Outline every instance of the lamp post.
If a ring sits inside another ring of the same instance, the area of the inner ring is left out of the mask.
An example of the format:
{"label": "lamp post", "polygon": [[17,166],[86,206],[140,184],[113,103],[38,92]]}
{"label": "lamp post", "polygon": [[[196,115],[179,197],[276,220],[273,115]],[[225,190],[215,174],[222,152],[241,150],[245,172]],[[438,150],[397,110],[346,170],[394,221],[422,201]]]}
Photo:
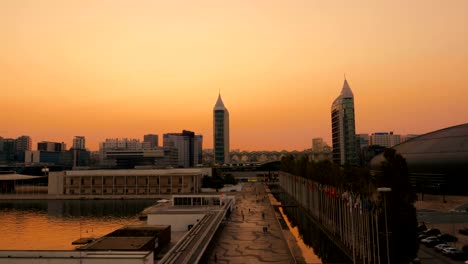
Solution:
{"label": "lamp post", "polygon": [[387,264],[390,264],[389,245],[388,229],[387,218],[386,197],[385,193],[387,192],[391,192],[391,188],[387,187],[381,187],[376,189],[378,190],[376,191],[383,193],[384,203],[384,211],[385,221],[386,237],[386,241],[387,259]]}

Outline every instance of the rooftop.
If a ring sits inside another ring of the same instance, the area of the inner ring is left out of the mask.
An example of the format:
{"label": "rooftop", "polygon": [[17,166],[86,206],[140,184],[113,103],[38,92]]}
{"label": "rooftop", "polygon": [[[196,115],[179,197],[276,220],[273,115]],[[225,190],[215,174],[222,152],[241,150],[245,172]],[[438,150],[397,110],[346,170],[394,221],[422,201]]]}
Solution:
{"label": "rooftop", "polygon": [[79,248],[79,250],[126,250],[130,251],[135,250],[139,250],[145,247],[149,243],[155,239],[155,237],[109,237],[105,236],[85,246]]}

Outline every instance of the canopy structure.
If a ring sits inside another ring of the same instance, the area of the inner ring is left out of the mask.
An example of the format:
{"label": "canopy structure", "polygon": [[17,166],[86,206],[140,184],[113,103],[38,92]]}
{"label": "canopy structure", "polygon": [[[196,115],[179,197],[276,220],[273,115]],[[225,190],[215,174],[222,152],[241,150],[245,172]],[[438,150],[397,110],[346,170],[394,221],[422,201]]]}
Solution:
{"label": "canopy structure", "polygon": [[[402,155],[406,160],[410,173],[411,179],[415,185],[422,185],[433,188],[446,188],[446,190],[460,193],[464,192],[468,192],[468,176],[468,123],[460,125],[446,128],[425,134],[393,147],[397,153]],[[380,166],[385,157],[381,154],[372,159],[370,163],[371,169],[375,171],[380,170]]]}

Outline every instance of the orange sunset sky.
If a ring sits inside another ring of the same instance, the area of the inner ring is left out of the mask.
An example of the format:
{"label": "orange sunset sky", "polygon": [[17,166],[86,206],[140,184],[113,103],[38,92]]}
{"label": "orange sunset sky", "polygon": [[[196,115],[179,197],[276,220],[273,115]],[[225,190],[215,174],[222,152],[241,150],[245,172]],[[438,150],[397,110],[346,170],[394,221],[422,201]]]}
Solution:
{"label": "orange sunset sky", "polygon": [[1,117],[0,137],[31,136],[34,144],[39,141],[65,141],[69,147],[74,135],[84,135],[90,150],[98,150],[98,142],[117,137],[140,138],[149,133],[161,134],[186,129],[204,135],[204,148],[212,148],[212,111],[220,88],[223,100],[230,113],[230,149],[253,150],[302,150],[311,147],[311,138],[322,137],[331,145],[330,106],[341,90],[344,72],[355,95],[356,133],[392,131],[398,134],[420,134],[450,126],[468,122],[468,0],[394,0],[390,1],[358,0],[349,1],[321,0],[258,1],[254,0],[141,1],[69,0],[1,0],[0,5],[0,81]]}

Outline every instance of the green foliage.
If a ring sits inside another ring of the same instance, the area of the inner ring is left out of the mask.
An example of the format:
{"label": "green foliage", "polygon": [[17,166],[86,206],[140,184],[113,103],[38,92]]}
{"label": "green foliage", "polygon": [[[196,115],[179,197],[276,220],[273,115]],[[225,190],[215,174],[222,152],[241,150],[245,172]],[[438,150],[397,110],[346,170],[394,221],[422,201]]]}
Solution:
{"label": "green foliage", "polygon": [[400,200],[405,203],[413,203],[415,200],[415,196],[412,190],[412,188],[409,182],[409,174],[407,164],[405,159],[393,149],[386,149],[384,153],[385,160],[381,163],[381,174],[377,181],[378,186],[392,187],[392,195],[399,197]]}
{"label": "green foliage", "polygon": [[[409,174],[406,160],[393,149],[386,149],[384,153],[385,160],[382,164],[380,174],[374,177],[367,168],[357,167],[347,165],[342,167],[329,161],[321,161],[317,162],[311,161],[305,156],[297,158],[291,155],[282,157],[280,170],[324,184],[334,186],[343,190],[351,191],[358,194],[370,197],[377,193],[377,187],[389,187],[393,190],[386,196],[388,223],[390,238],[390,252],[392,263],[400,263],[416,257],[419,244],[417,241],[417,224],[416,211],[413,205],[415,198],[412,188],[409,182]],[[379,218],[379,226],[384,227],[384,218],[382,213]],[[381,240],[381,245],[385,245],[385,240]]]}
{"label": "green foliage", "polygon": [[213,177],[207,176],[205,175],[202,179],[202,188],[212,188],[217,190],[223,188],[224,184],[225,184],[225,180],[224,180],[219,176],[211,176]]}
{"label": "green foliage", "polygon": [[224,184],[230,184],[234,185],[238,183],[237,182],[233,175],[231,174],[226,174],[224,178]]}
{"label": "green foliage", "polygon": [[386,194],[386,201],[388,221],[390,235],[390,256],[393,262],[400,262],[415,258],[417,254],[419,244],[417,240],[417,224],[416,211],[413,204],[415,196],[410,185],[408,169],[405,159],[393,149],[387,149],[384,153],[385,161],[382,162],[381,169],[381,173],[377,178],[377,182],[378,186],[392,188],[391,192]]}
{"label": "green foliage", "polygon": [[217,192],[219,188],[220,189],[223,188],[224,184],[224,180],[219,176],[213,176],[212,183],[212,187],[210,187],[216,189]]}
{"label": "green foliage", "polygon": [[327,160],[317,162],[308,160],[307,156],[302,156],[296,159],[292,155],[284,156],[281,162],[281,170],[299,176],[324,184],[330,185],[339,188],[361,194],[362,195],[367,195],[371,193],[372,179],[371,174],[367,168],[363,168],[347,166],[343,168]]}
{"label": "green foliage", "polygon": [[205,175],[204,177],[203,175],[202,182],[202,186],[200,187],[205,188],[211,188],[212,184],[212,177]]}

